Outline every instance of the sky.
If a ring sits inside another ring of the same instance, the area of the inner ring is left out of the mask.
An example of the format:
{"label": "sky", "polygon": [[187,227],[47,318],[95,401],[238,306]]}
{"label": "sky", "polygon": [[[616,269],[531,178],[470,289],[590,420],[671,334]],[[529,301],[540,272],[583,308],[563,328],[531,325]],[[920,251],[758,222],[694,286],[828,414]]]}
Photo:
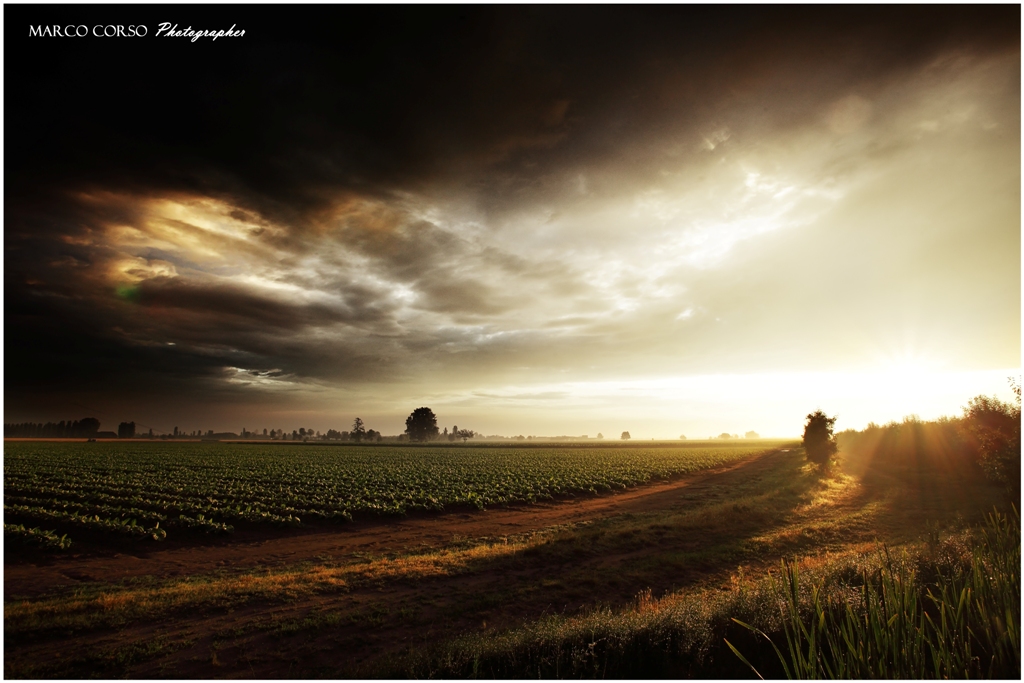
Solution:
{"label": "sky", "polygon": [[[843,430],[905,417],[955,415],[976,394],[1010,397],[1007,377],[1020,375],[1020,6],[706,7],[93,6],[5,5],[4,422],[99,418],[107,430],[126,420],[156,430],[348,429],[355,417],[384,434],[399,434],[413,408],[430,406],[440,423],[486,434],[677,438],[755,431],[764,436],[799,436],[806,414],[823,408]],[[183,28],[244,30],[244,36],[216,38],[161,35],[162,21]],[[86,27],[85,37],[31,36],[39,26]],[[145,27],[145,36],[97,37],[107,26]]]}

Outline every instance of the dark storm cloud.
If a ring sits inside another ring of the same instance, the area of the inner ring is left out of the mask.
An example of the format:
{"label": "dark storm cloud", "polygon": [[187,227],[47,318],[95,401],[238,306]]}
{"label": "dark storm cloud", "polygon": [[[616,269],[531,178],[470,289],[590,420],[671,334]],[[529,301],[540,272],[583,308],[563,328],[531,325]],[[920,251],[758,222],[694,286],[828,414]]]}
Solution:
{"label": "dark storm cloud", "polygon": [[148,281],[138,287],[138,292],[132,296],[143,306],[186,311],[199,328],[205,329],[214,321],[223,329],[235,332],[258,325],[264,330],[278,328],[298,333],[304,327],[344,323],[353,324],[384,317],[385,312],[367,308],[355,310],[316,304],[300,306],[254,295],[251,291],[229,285],[204,286],[196,283],[181,283],[177,279],[157,278]]}
{"label": "dark storm cloud", "polygon": [[[187,259],[177,258],[177,252],[157,253],[143,248],[150,258],[132,257],[104,233],[108,225],[123,220],[144,224],[143,211],[125,212],[87,205],[78,212],[53,211],[51,223],[38,218],[38,229],[8,234],[5,291],[6,348],[9,355],[16,351],[17,363],[8,363],[6,386],[11,397],[101,388],[111,391],[131,389],[149,394],[195,394],[209,396],[210,387],[223,386],[224,368],[288,368],[289,374],[309,377],[366,376],[375,370],[380,353],[368,353],[337,339],[296,344],[291,339],[311,328],[321,329],[339,325],[371,331],[390,328],[387,306],[378,293],[356,283],[337,281],[329,301],[282,299],[279,293],[251,287],[191,269]],[[121,279],[109,277],[114,266],[120,266]]]}
{"label": "dark storm cloud", "polygon": [[[8,236],[7,322],[21,332],[9,336],[10,348],[30,348],[26,366],[7,374],[11,396],[78,384],[89,386],[157,382],[162,373],[173,376],[172,386],[223,384],[225,368],[243,368],[262,373],[281,368],[284,377],[305,382],[349,380],[393,381],[407,374],[408,356],[438,343],[469,349],[475,335],[457,334],[455,340],[441,341],[420,325],[412,338],[396,318],[398,304],[390,288],[402,286],[415,295],[410,307],[428,313],[454,313],[464,320],[509,309],[515,296],[493,291],[486,279],[505,269],[545,286],[553,266],[531,264],[479,247],[428,222],[410,217],[407,212],[361,203],[341,216],[332,232],[318,241],[277,239],[274,226],[252,229],[253,217],[224,209],[175,203],[146,208],[147,197],[94,195],[62,205],[38,231],[28,230]],[[350,263],[352,256],[363,260],[356,268]],[[219,233],[202,227],[212,221]],[[122,224],[131,226],[126,237]]]}
{"label": "dark storm cloud", "polygon": [[[697,123],[745,100],[767,102],[767,107],[750,107],[749,127],[794,123],[811,114],[814,102],[929,59],[940,48],[998,49],[1017,40],[1015,8],[655,8],[306,7],[292,12],[273,7],[173,9],[208,24],[223,20],[249,27],[243,40],[190,44],[152,39],[134,44],[28,39],[26,25],[123,17],[124,9],[10,7],[6,47],[12,66],[7,75],[8,113],[7,188],[33,193],[88,184],[132,190],[176,190],[225,197],[296,228],[329,205],[340,187],[376,193],[443,180],[492,182],[482,169],[505,169],[519,186],[525,181],[521,163],[570,164],[603,156],[644,158],[646,147],[677,128],[680,118]],[[134,20],[168,15],[168,8],[132,8]]]}
{"label": "dark storm cloud", "polygon": [[[733,343],[701,313],[730,297],[699,270],[758,228],[743,227],[730,242],[713,226],[681,245],[669,243],[676,233],[672,191],[736,208],[753,199],[714,185],[720,158],[740,148],[793,163],[802,177],[854,176],[865,160],[895,159],[912,146],[905,137],[878,138],[872,145],[811,141],[823,148],[856,147],[858,156],[835,155],[818,166],[788,157],[803,130],[826,128],[845,135],[875,124],[893,96],[937,59],[957,54],[975,62],[1019,49],[1019,7],[517,7],[113,7],[9,6],[6,18],[5,305],[8,404],[63,391],[137,391],[179,396],[250,395],[252,389],[404,380],[426,371],[445,376],[509,372],[507,367],[592,369],[602,359],[644,348],[635,358],[601,361],[605,373],[677,354],[678,315],[692,307],[685,348],[713,354]],[[28,24],[156,23],[168,19],[184,24],[245,27],[246,37],[230,41],[28,39]],[[752,189],[767,198],[788,191],[754,175]],[[685,248],[699,266],[665,257]],[[666,176],[678,179],[665,193],[653,193]],[[794,286],[774,283],[788,297]]]}

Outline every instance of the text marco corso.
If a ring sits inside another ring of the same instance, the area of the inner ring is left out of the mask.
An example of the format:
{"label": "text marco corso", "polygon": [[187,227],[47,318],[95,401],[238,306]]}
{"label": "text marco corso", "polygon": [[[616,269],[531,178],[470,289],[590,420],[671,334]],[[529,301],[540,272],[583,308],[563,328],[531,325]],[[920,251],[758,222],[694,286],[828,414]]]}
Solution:
{"label": "text marco corso", "polygon": [[[141,38],[151,35],[149,27],[145,25],[109,25],[98,24],[93,26],[73,24],[69,25],[29,25],[29,37],[52,38],[84,38],[88,37],[107,38]],[[214,41],[219,38],[237,38],[245,35],[245,30],[236,28],[234,24],[229,29],[196,29],[191,26],[184,28],[170,22],[161,22],[152,34],[155,37],[188,38],[192,43],[202,38],[209,38]]]}

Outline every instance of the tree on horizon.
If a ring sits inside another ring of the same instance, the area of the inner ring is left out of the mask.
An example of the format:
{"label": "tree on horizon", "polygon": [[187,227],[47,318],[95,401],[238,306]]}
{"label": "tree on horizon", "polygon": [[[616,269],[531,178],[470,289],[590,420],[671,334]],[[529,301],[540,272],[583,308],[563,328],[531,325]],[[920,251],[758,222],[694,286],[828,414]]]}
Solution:
{"label": "tree on horizon", "polygon": [[360,417],[356,417],[353,423],[352,429],[350,432],[350,440],[357,442],[361,442],[366,435],[366,431],[363,422]]}
{"label": "tree on horizon", "polygon": [[406,428],[405,432],[411,441],[428,441],[436,439],[439,435],[439,431],[437,425],[437,418],[431,409],[427,407],[420,407],[413,411],[406,420]]}

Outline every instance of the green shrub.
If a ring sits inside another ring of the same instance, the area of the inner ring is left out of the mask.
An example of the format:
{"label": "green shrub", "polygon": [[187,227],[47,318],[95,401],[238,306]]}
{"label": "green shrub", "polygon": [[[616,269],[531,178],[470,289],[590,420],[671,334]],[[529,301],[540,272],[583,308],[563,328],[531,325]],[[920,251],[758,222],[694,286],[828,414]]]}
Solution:
{"label": "green shrub", "polygon": [[1016,395],[1015,404],[1009,404],[994,398],[979,396],[971,400],[965,408],[962,426],[967,440],[983,470],[992,480],[1002,483],[1008,490],[1015,501],[1019,502],[1021,474],[1020,462],[1021,456],[1021,405],[1020,386],[1014,383],[1013,388]]}
{"label": "green shrub", "polygon": [[821,464],[828,463],[837,451],[837,444],[833,432],[834,427],[837,417],[828,417],[821,409],[807,415],[802,441],[803,446],[809,460]]}

